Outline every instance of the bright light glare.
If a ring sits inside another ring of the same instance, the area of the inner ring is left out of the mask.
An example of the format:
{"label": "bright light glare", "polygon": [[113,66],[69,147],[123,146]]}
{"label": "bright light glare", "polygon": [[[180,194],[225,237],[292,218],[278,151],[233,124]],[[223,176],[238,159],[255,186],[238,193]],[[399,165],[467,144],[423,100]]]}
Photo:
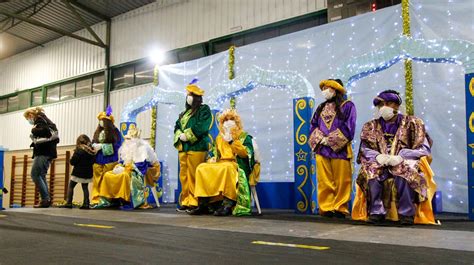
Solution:
{"label": "bright light glare", "polygon": [[165,58],[165,52],[159,49],[155,48],[150,51],[149,56],[150,60],[155,64],[159,64],[163,62]]}

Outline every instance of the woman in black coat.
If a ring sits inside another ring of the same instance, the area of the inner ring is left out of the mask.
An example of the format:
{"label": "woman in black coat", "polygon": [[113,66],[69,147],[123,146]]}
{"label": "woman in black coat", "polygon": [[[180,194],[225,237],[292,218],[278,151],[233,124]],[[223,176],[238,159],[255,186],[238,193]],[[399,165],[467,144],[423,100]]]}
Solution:
{"label": "woman in black coat", "polygon": [[39,107],[34,107],[27,109],[24,113],[24,117],[32,126],[30,137],[33,143],[29,146],[33,148],[33,162],[31,170],[31,177],[39,191],[41,198],[40,204],[33,207],[37,208],[48,208],[51,204],[51,199],[49,194],[46,176],[49,167],[53,159],[57,158],[57,152],[56,147],[59,142],[58,131],[56,126],[45,114],[43,108]]}

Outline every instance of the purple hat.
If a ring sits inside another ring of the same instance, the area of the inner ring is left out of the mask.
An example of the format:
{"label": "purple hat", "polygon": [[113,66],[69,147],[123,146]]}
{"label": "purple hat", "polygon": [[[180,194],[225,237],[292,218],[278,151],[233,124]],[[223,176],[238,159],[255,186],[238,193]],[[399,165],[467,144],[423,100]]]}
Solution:
{"label": "purple hat", "polygon": [[397,92],[393,90],[387,90],[380,93],[375,97],[373,101],[373,105],[376,106],[380,104],[382,102],[393,102],[399,105],[403,104],[402,103],[402,100],[398,92]]}

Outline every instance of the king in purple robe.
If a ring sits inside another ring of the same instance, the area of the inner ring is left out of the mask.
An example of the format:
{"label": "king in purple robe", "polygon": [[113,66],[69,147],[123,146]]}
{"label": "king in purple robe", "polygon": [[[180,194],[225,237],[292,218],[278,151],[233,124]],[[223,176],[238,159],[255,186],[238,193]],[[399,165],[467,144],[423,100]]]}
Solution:
{"label": "king in purple robe", "polygon": [[[386,90],[377,95],[372,102],[380,117],[364,124],[361,133],[361,142],[357,160],[361,166],[357,179],[358,191],[362,192],[365,198],[365,210],[368,216],[368,221],[372,223],[381,223],[390,211],[394,212],[401,224],[409,225],[414,223],[414,218],[417,212],[417,206],[428,199],[428,188],[429,182],[423,172],[430,166],[425,162],[431,159],[431,147],[432,143],[425,129],[423,121],[418,117],[399,114],[399,107],[403,103],[399,93],[393,90]],[[357,217],[360,207],[360,203],[354,203],[353,219],[362,219]],[[424,217],[433,213],[430,206]]]}
{"label": "king in purple robe", "polygon": [[355,134],[356,114],[356,109],[354,104],[350,101],[346,99],[346,91],[340,79],[329,79],[320,82],[320,88],[324,97],[326,100],[318,106],[311,121],[309,144],[316,155],[317,177],[317,186],[318,190],[317,195],[319,207],[319,214],[328,217],[333,217],[344,218],[349,214],[348,203],[351,197],[352,169],[351,163],[352,151],[351,143]]}

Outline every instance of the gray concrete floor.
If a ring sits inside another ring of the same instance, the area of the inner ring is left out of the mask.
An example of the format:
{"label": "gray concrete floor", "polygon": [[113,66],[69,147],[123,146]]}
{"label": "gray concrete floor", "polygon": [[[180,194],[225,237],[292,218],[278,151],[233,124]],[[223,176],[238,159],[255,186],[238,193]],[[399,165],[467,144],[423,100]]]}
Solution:
{"label": "gray concrete floor", "polygon": [[233,217],[191,216],[181,213],[176,213],[173,208],[165,207],[158,210],[143,211],[99,210],[88,210],[52,208],[42,209],[24,208],[8,209],[2,213],[23,213],[34,214],[82,219],[99,224],[108,221],[141,224],[162,225],[203,230],[223,231],[267,235],[284,236],[300,238],[321,239],[326,239],[364,243],[371,243],[455,250],[474,252],[474,230],[470,230],[472,226],[458,230],[454,229],[445,230],[435,226],[389,227],[384,226],[354,225],[350,221],[324,222],[294,218],[299,221],[294,221],[287,217],[279,219],[277,213],[273,219],[254,217]]}
{"label": "gray concrete floor", "polygon": [[[0,212],[0,265],[19,264],[184,264],[228,265],[239,264],[349,264],[382,264],[386,265],[413,264],[474,264],[474,252],[436,248],[313,238],[311,237],[332,237],[338,225],[344,230],[340,233],[352,234],[354,230],[347,229],[336,223],[320,225],[321,220],[315,219],[305,225],[319,229],[330,229],[326,231],[313,231],[305,235],[299,226],[294,226],[298,221],[286,221],[257,218],[233,218],[193,217],[177,215],[164,209],[160,214],[155,211],[142,212],[96,211],[88,213],[75,210],[50,209],[35,211],[22,209],[13,211]],[[232,232],[224,225],[233,226],[233,230],[251,230],[242,232]],[[281,230],[277,234],[287,234],[291,236],[274,235],[277,229]],[[409,236],[409,230],[399,230]],[[110,222],[109,217],[118,220]],[[313,221],[320,226],[312,226]],[[78,213],[81,217],[74,217]],[[428,237],[423,240],[432,240]]]}

